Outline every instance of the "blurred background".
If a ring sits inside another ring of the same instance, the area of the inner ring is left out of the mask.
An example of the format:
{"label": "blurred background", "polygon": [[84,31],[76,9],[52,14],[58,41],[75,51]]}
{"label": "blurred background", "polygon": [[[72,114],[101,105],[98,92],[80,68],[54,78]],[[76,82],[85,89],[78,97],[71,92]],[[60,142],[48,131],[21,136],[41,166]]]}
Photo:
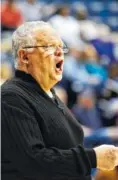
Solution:
{"label": "blurred background", "polygon": [[[69,47],[69,52],[65,56],[65,60],[63,78],[55,87],[56,92],[63,102],[68,106],[70,110],[81,124],[82,124],[85,136],[84,143],[87,148],[91,148],[103,144],[112,144],[118,146],[118,0],[2,0],[1,3],[1,82],[0,80],[1,85],[9,78],[11,78],[14,74],[14,66],[11,45],[11,37],[14,30],[21,24],[26,21],[41,20],[48,21],[59,33],[65,43]],[[118,180],[118,171],[116,170],[109,172],[104,172],[93,169],[92,174],[93,179],[98,180]]]}

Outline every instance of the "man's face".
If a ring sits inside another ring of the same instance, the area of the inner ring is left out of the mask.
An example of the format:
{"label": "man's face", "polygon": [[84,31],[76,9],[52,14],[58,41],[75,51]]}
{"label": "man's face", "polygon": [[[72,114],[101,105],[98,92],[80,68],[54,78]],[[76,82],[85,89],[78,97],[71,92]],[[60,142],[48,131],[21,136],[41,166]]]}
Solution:
{"label": "man's face", "polygon": [[28,70],[32,76],[39,78],[48,83],[55,85],[57,82],[61,80],[63,71],[64,56],[62,46],[63,48],[63,42],[54,30],[50,28],[47,28],[47,29],[40,31],[37,30],[34,35],[34,39],[35,38],[37,43],[36,46],[43,46],[45,47],[40,47],[34,48],[29,54],[29,58],[28,56],[29,61],[28,66]]}

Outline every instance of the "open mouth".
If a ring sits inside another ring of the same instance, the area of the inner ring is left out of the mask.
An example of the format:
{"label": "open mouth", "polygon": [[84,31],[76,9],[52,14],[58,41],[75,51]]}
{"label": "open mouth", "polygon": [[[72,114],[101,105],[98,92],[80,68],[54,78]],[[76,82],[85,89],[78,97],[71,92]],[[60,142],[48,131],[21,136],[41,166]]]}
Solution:
{"label": "open mouth", "polygon": [[56,63],[56,71],[60,72],[61,70],[62,72],[63,64],[63,60],[60,60],[60,61]]}

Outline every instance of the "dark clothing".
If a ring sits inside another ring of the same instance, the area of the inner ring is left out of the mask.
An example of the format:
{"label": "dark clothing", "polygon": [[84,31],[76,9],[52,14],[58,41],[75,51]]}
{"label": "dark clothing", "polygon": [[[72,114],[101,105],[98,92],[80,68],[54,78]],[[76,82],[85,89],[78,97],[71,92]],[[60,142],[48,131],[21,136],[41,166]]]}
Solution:
{"label": "dark clothing", "polygon": [[67,179],[76,180],[90,180],[91,167],[96,167],[96,158],[94,150],[91,150],[83,148],[83,132],[80,125],[68,109],[59,99],[55,94],[53,88],[52,90],[55,100],[53,100],[44,92],[36,81],[29,75],[21,71],[16,71],[15,77],[9,80],[2,85],[1,93],[2,97],[1,105],[2,109],[2,124],[1,122],[2,130],[2,180],[63,180],[69,180]]}

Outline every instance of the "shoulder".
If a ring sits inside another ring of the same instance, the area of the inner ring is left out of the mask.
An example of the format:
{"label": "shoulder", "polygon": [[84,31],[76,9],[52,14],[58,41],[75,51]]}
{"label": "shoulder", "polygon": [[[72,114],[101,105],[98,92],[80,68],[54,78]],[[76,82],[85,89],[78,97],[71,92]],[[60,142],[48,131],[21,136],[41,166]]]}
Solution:
{"label": "shoulder", "polygon": [[13,78],[11,79],[6,81],[2,84],[1,89],[1,95],[9,94],[13,93],[17,93],[18,91],[19,89],[19,92],[21,88],[20,88],[18,84],[19,84],[17,79]]}
{"label": "shoulder", "polygon": [[1,100],[3,100],[7,102],[10,100],[11,102],[13,101],[18,103],[20,100],[21,99],[23,99],[23,93],[24,95],[23,90],[21,85],[20,87],[18,80],[17,80],[14,78],[11,79],[6,81],[1,87]]}
{"label": "shoulder", "polygon": [[29,102],[27,98],[24,94],[21,87],[19,87],[16,81],[13,80],[15,79],[12,79],[7,81],[2,85],[1,90],[1,104],[6,104],[8,106],[13,107],[19,109],[23,111],[28,111],[30,115],[31,114],[32,114],[31,104],[30,101]]}

